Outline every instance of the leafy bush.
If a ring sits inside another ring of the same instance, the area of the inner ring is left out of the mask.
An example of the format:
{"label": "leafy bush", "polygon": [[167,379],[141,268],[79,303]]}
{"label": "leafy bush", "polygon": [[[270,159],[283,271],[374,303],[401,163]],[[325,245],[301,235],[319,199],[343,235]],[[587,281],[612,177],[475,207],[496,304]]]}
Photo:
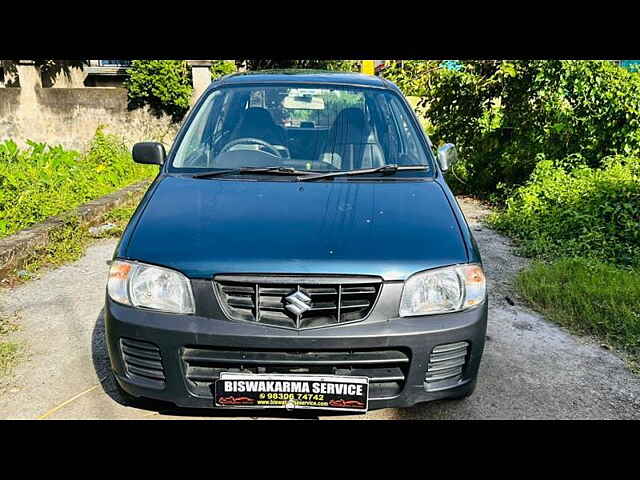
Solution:
{"label": "leafy bush", "polygon": [[541,159],[563,159],[575,166],[582,164],[594,167],[600,166],[602,158],[613,155],[640,155],[640,77],[608,61],[573,61],[545,60],[541,61],[463,61],[459,70],[438,67],[439,63],[432,61],[405,61],[402,69],[397,61],[384,71],[385,76],[398,84],[406,94],[423,96],[419,107],[433,125],[432,138],[435,143],[452,142],[457,144],[462,162],[453,170],[462,182],[452,175],[450,183],[456,190],[486,196],[498,193],[497,199],[506,198],[513,185],[523,184]]}
{"label": "leafy bush", "polygon": [[407,96],[414,96],[421,97],[426,95],[429,90],[429,83],[442,64],[438,61],[410,60],[392,60],[387,62],[383,71],[383,76],[387,79],[395,83],[403,92]]}
{"label": "leafy bush", "polygon": [[185,60],[133,60],[131,66],[128,71],[129,77],[125,83],[128,90],[128,95],[131,108],[137,108],[148,104],[156,113],[164,112],[172,116],[177,121],[185,114],[189,107],[193,90],[191,78],[191,70]]}
{"label": "leafy bush", "polygon": [[220,77],[233,73],[237,70],[235,63],[236,62],[224,60],[215,60],[211,66],[210,70],[212,78],[212,81]]}
{"label": "leafy bush", "polygon": [[519,291],[530,303],[550,319],[578,333],[595,335],[633,355],[636,363],[640,360],[640,272],[621,269],[595,260],[575,258],[558,259],[550,264],[538,262],[519,274],[517,281]]}
{"label": "leafy bush", "polygon": [[620,265],[640,267],[640,158],[611,157],[603,162],[604,168],[598,169],[581,166],[569,169],[548,160],[541,161],[535,169],[529,182],[517,189],[507,201],[503,211],[491,217],[491,225],[520,241],[522,254],[544,258],[567,256],[589,257]]}
{"label": "leafy bush", "polygon": [[11,139],[0,144],[0,237],[6,236],[43,220],[69,210],[81,204],[117,190],[127,185],[154,175],[158,170],[151,166],[145,166],[134,163],[126,146],[114,136],[105,134],[99,127],[86,155],[66,150],[59,146],[52,147],[41,143],[28,142],[29,147],[21,151]]}

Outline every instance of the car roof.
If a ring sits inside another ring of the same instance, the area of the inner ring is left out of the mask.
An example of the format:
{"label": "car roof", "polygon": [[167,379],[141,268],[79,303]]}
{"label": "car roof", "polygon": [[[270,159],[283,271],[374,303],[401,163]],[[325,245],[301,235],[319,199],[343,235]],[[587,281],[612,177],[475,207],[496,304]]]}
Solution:
{"label": "car roof", "polygon": [[310,70],[290,69],[288,70],[272,70],[240,72],[225,76],[213,82],[212,87],[231,85],[282,83],[329,84],[384,88],[392,88],[393,84],[377,76],[357,73],[328,71],[322,70]]}

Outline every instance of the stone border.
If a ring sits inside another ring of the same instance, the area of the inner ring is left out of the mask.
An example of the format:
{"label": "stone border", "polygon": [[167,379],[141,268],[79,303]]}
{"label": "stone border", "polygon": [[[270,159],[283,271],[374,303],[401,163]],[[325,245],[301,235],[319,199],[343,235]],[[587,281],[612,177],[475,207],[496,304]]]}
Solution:
{"label": "stone border", "polygon": [[49,242],[49,234],[52,230],[65,224],[65,219],[70,215],[78,217],[83,225],[93,225],[99,222],[107,212],[114,208],[127,203],[135,193],[144,193],[150,184],[150,180],[144,180],[82,205],[71,211],[49,218],[42,222],[0,239],[0,278],[4,277],[13,270],[21,267],[36,250],[46,246]]}

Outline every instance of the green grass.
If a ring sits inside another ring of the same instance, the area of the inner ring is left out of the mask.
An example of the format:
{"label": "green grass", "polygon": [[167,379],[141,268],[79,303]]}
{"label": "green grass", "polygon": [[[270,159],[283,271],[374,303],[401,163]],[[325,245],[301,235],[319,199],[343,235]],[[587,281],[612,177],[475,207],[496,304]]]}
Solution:
{"label": "green grass", "polygon": [[134,203],[122,206],[113,209],[107,213],[103,221],[106,223],[112,223],[117,226],[105,233],[109,236],[120,236],[123,232],[132,215],[137,207],[138,201]]}
{"label": "green grass", "polygon": [[9,373],[17,360],[21,351],[19,343],[4,340],[3,337],[17,329],[17,325],[8,318],[6,317],[0,316],[0,377],[1,377]]}
{"label": "green grass", "polygon": [[15,281],[28,280],[44,267],[54,267],[77,260],[83,256],[88,246],[98,238],[120,237],[143,194],[139,193],[132,196],[127,204],[113,209],[106,213],[100,224],[111,223],[116,225],[96,238],[90,235],[88,227],[80,223],[77,217],[70,215],[65,218],[65,223],[60,227],[53,230],[49,235],[50,242],[44,247],[34,251],[30,258],[22,268],[23,276],[18,276],[16,271],[13,276]]}
{"label": "green grass", "polygon": [[100,127],[93,139],[87,152],[83,154],[60,147],[30,142],[27,149],[19,149],[13,141],[0,142],[0,237],[6,236],[51,217],[71,210],[79,205],[113,192],[133,183],[153,177],[157,171],[156,167],[134,163],[128,149],[118,137],[105,134]]}
{"label": "green grass", "polygon": [[[42,268],[58,266],[78,259],[85,253],[86,249],[96,238],[90,235],[88,227],[80,223],[77,217],[68,215],[63,225],[50,232],[50,243],[45,247],[33,252],[29,261],[21,269],[22,275],[18,275],[17,271],[12,274],[10,284],[14,284],[29,280],[38,273]],[[7,335],[18,328],[11,318],[0,316],[0,377],[8,375],[22,354],[22,348],[19,343],[6,340]],[[103,233],[99,238],[116,237],[121,235],[143,194],[139,193],[132,195],[127,204],[113,209],[106,213],[101,223],[112,223],[116,226]]]}
{"label": "green grass", "polygon": [[528,183],[516,189],[512,196],[507,200],[506,207],[488,218],[490,226],[516,239],[521,254],[544,260],[551,260],[564,257],[586,257],[625,267],[640,268],[640,159],[617,157],[603,161],[604,167],[599,169],[583,166],[565,169],[548,160],[539,162]]}
{"label": "green grass", "polygon": [[0,377],[4,376],[11,372],[11,370],[18,358],[20,351],[19,345],[14,342],[10,342],[0,341]]}
{"label": "green grass", "polygon": [[[47,246],[32,253],[31,258],[21,269],[23,275],[18,275],[16,271],[11,277],[11,284],[19,283],[31,279],[41,268],[58,266],[78,259],[85,253],[86,249],[97,238],[90,236],[88,226],[81,225],[77,217],[67,216],[63,225],[50,233],[50,241]],[[6,340],[6,336],[17,329],[17,325],[9,318],[0,316],[0,378],[10,373],[12,368],[19,359],[22,352],[21,344]],[[133,195],[127,204],[113,209],[106,213],[101,223],[114,223],[115,227],[103,233],[100,238],[117,237],[121,235],[136,207],[142,194],[138,193]]]}
{"label": "green grass", "polygon": [[81,225],[78,218],[70,215],[65,219],[65,223],[60,227],[53,230],[49,233],[49,243],[44,247],[33,252],[31,260],[25,265],[24,270],[34,274],[41,266],[56,266],[79,259],[83,255],[90,240],[87,226]]}
{"label": "green grass", "polygon": [[[7,287],[28,280],[44,267],[53,267],[76,260],[84,254],[87,247],[94,239],[89,233],[89,228],[72,214],[66,213],[81,204],[117,190],[127,185],[154,176],[156,168],[134,164],[126,147],[116,138],[105,134],[99,129],[86,154],[29,142],[29,148],[21,150],[11,141],[0,143],[0,238],[32,225],[54,215],[63,215],[64,224],[49,232],[49,244],[32,252],[26,264],[8,276]],[[18,327],[10,319],[0,316],[0,377],[9,374],[22,352],[21,344],[8,340],[8,334]],[[115,227],[103,233],[102,237],[120,236],[142,195],[133,194],[126,205],[116,208],[105,214],[101,223],[114,223]]]}
{"label": "green grass", "polygon": [[517,278],[517,287],[521,295],[534,307],[550,319],[576,333],[596,336],[608,344],[628,354],[632,363],[638,365],[640,361],[640,271],[624,269],[594,260],[579,258],[563,258],[548,263],[537,261],[521,272]]}

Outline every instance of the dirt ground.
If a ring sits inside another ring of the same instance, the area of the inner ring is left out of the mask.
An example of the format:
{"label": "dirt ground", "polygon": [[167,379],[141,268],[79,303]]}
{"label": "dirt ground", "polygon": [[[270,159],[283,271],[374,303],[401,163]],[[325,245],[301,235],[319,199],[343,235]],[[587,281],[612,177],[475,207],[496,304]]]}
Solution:
{"label": "dirt ground", "polygon": [[[489,212],[480,203],[468,198],[458,198],[481,250],[489,287],[489,322],[485,350],[474,395],[465,400],[433,402],[406,409],[388,409],[373,411],[364,416],[345,416],[337,418],[392,419],[640,419],[640,378],[632,374],[614,352],[603,349],[592,339],[575,337],[563,329],[548,322],[525,306],[513,289],[513,277],[528,261],[515,255],[509,240],[483,225],[482,218]],[[210,419],[229,418],[229,414],[175,409],[165,403],[149,402],[142,408],[133,408],[119,397],[109,373],[109,364],[105,348],[102,312],[107,266],[117,240],[101,240],[89,248],[85,256],[76,262],[44,273],[38,278],[15,288],[0,290],[0,313],[16,316],[19,329],[9,339],[23,343],[25,353],[11,375],[0,380],[0,419],[147,419],[152,420],[177,418]]]}

